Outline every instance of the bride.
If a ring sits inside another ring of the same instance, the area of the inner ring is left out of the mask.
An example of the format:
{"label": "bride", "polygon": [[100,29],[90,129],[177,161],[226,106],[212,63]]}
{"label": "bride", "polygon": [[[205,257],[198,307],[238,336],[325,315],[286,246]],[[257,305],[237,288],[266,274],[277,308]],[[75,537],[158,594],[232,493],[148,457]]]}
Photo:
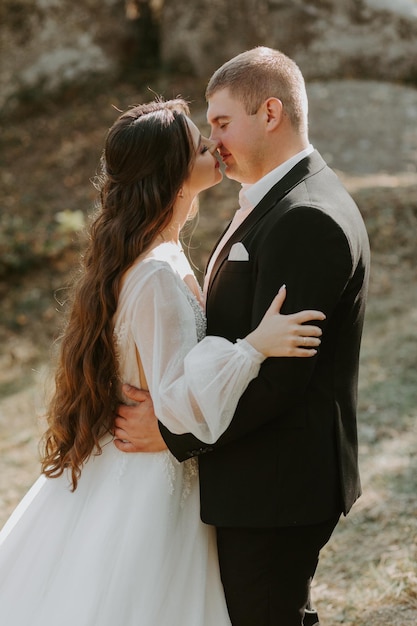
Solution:
{"label": "bride", "polygon": [[0,623],[8,626],[226,626],[230,624],[219,576],[214,530],[200,521],[197,468],[193,460],[181,464],[166,450],[149,454],[123,454],[111,443],[115,407],[124,399],[121,385],[126,382],[150,390],[158,418],[174,433],[191,432],[206,442],[214,442],[228,426],[240,396],[257,373],[264,359],[271,356],[312,356],[320,342],[320,329],[304,323],[325,316],[313,310],[284,317],[279,313],[286,291],[280,291],[258,327],[235,345],[219,337],[206,337],[200,289],[179,242],[180,229],[195,210],[196,194],[222,180],[214,143],[202,137],[189,117],[186,103],[180,99],[134,107],[121,115],[108,132],[100,177],[100,206],[91,227],[89,243],[61,345],[43,450],[42,474],[13,513],[0,534]]}

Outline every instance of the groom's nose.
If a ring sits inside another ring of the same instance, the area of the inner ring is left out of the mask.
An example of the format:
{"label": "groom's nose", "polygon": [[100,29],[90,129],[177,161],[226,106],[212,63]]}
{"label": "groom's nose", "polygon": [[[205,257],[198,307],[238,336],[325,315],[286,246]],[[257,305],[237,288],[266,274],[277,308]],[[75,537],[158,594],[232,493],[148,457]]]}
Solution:
{"label": "groom's nose", "polygon": [[215,143],[216,147],[217,150],[221,144],[221,142],[219,138],[217,137],[216,132],[214,128],[211,128],[210,134],[209,138],[211,142]]}

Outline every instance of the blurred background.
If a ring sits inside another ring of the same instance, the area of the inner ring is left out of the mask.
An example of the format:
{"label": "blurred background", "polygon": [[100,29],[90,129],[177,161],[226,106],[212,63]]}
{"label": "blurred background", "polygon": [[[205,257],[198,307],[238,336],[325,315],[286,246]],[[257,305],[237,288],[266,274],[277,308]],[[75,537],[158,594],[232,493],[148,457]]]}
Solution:
{"label": "blurred background", "polygon": [[[0,519],[1,525],[38,474],[37,444],[43,428],[42,407],[55,344],[65,313],[66,289],[77,269],[84,242],[84,229],[96,201],[93,180],[106,133],[119,111],[153,98],[155,93],[168,98],[180,95],[189,100],[194,121],[206,132],[204,88],[212,72],[231,56],[259,44],[280,49],[297,61],[306,79],[310,105],[310,139],[341,178],[361,208],[370,236],[373,260],[369,304],[363,343],[359,401],[360,449],[364,494],[347,519],[343,520],[322,557],[313,593],[325,625],[399,626],[417,623],[417,291],[417,0],[166,0],[2,0],[0,8]],[[200,280],[209,250],[235,210],[239,185],[228,180],[200,197],[200,217],[183,239]]]}

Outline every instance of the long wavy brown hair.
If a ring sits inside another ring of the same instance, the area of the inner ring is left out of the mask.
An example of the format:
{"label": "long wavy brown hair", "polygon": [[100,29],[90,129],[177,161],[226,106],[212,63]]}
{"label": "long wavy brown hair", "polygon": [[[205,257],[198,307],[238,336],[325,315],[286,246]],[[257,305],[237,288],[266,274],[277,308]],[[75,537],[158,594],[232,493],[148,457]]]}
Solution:
{"label": "long wavy brown hair", "polygon": [[108,132],[97,181],[99,192],[98,210],[93,220],[79,278],[73,289],[71,311],[61,340],[53,396],[47,410],[48,428],[43,438],[42,471],[48,477],[58,477],[68,470],[75,491],[85,461],[93,454],[101,454],[100,438],[112,428],[116,406],[120,400],[117,396],[118,369],[113,336],[114,329],[113,318],[117,308],[122,276],[138,257],[170,223],[176,198],[193,165],[195,152],[186,117],[189,113],[186,102],[181,99],[165,101],[159,100],[132,108],[121,115]]}

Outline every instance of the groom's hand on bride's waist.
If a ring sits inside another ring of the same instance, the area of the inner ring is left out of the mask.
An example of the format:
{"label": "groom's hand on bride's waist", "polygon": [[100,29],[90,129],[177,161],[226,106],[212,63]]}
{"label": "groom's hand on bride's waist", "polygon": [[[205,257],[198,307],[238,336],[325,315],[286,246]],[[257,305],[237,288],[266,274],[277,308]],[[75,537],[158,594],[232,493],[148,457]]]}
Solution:
{"label": "groom's hand on bride's waist", "polygon": [[115,419],[113,431],[114,437],[114,445],[121,451],[130,453],[135,452],[156,452],[164,450],[167,448],[159,430],[158,421],[154,413],[152,401],[149,392],[138,389],[130,385],[123,385],[123,392],[126,397],[134,402],[134,405],[120,404],[117,408],[117,414]]}

